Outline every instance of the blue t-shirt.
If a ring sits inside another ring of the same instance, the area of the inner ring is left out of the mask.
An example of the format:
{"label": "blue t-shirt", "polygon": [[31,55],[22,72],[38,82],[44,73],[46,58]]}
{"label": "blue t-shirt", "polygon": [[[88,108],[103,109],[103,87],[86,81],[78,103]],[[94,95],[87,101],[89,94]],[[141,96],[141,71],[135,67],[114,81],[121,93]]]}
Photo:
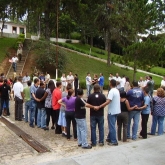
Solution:
{"label": "blue t-shirt", "polygon": [[35,96],[36,94],[36,90],[37,92],[38,87],[34,85],[33,84],[30,88],[30,97],[33,101],[34,99],[32,95],[32,92]]}
{"label": "blue t-shirt", "polygon": [[142,114],[150,114],[151,107],[150,106],[150,102],[151,100],[149,96],[145,96],[144,99],[144,105],[148,105],[147,106],[146,108],[142,110]]}
{"label": "blue t-shirt", "polygon": [[104,86],[104,77],[102,75],[99,79],[99,84],[100,86]]}
{"label": "blue t-shirt", "polygon": [[132,107],[136,105],[139,107],[143,106],[142,105],[143,100],[144,102],[144,96],[143,92],[140,88],[136,87],[132,89],[127,92],[127,98],[129,102],[131,108]]}

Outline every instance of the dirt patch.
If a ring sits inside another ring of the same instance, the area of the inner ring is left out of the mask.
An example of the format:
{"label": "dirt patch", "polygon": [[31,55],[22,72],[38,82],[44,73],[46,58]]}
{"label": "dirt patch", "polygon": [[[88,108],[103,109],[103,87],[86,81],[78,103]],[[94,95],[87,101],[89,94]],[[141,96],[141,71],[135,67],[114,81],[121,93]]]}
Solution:
{"label": "dirt patch", "polygon": [[7,52],[9,52],[8,58],[7,56],[2,62],[0,66],[0,73],[5,73],[6,75],[10,67],[11,63],[9,62],[9,58],[10,60],[15,53],[16,53],[15,49],[10,48],[10,50],[9,48]]}
{"label": "dirt patch", "polygon": [[24,69],[22,73],[22,75],[25,75],[26,71],[30,76],[32,74],[36,65],[35,60],[35,54],[31,51],[30,51],[27,59],[25,64]]}

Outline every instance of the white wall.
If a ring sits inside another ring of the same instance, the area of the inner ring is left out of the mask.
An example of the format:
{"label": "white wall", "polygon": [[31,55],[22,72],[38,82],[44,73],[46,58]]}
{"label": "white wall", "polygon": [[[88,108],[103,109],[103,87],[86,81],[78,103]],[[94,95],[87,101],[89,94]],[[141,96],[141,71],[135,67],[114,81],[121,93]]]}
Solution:
{"label": "white wall", "polygon": [[[79,40],[69,39],[58,38],[58,42],[64,43],[68,40],[71,40],[73,44],[74,43],[79,43],[80,41]],[[56,42],[56,38],[50,38],[50,41],[55,42]]]}

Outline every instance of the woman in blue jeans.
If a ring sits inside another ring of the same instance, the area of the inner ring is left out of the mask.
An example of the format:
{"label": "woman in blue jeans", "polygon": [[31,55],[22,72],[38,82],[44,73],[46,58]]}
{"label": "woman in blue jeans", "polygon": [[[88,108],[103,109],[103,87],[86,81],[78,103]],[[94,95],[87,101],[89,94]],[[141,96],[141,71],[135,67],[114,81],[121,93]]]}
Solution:
{"label": "woman in blue jeans", "polygon": [[156,131],[157,124],[158,122],[158,135],[162,135],[163,133],[163,125],[165,114],[165,94],[163,88],[158,88],[157,91],[157,97],[156,95],[153,99],[153,111],[151,112],[153,116],[152,122],[151,131],[150,135],[155,135]]}

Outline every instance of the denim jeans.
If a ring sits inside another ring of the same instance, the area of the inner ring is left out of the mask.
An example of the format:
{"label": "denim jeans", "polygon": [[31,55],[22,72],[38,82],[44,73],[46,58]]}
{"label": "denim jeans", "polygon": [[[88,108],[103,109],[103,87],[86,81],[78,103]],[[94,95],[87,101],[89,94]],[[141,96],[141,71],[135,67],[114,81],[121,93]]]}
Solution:
{"label": "denim jeans", "polygon": [[99,143],[104,143],[104,116],[90,116],[90,120],[91,134],[91,141],[93,145],[96,145],[96,126],[98,123],[99,135]]}
{"label": "denim jeans", "polygon": [[152,122],[151,130],[151,134],[155,135],[156,131],[157,124],[158,122],[158,135],[162,135],[163,133],[163,128],[164,116],[157,116],[153,115]]}
{"label": "denim jeans", "polygon": [[14,72],[16,72],[17,68],[17,63],[13,62],[12,65]]}
{"label": "denim jeans", "polygon": [[114,115],[108,114],[108,124],[109,132],[107,138],[108,141],[114,144],[118,143],[117,142],[116,133],[116,126],[115,128],[117,118],[117,114]]}
{"label": "denim jeans", "polygon": [[130,131],[131,121],[133,117],[133,122],[134,122],[132,127],[132,138],[134,141],[137,137],[138,126],[140,117],[140,111],[132,111],[130,112],[129,113],[128,121],[127,134],[127,138],[130,138],[131,137],[130,135]]}
{"label": "denim jeans", "polygon": [[43,128],[47,127],[46,126],[46,112],[45,108],[38,108],[37,122],[37,126]]}
{"label": "denim jeans", "polygon": [[84,118],[85,119],[80,119],[76,118],[77,128],[77,133],[78,141],[78,145],[82,145],[82,147],[87,147],[88,146],[87,137],[87,128],[86,119]]}
{"label": "denim jeans", "polygon": [[5,99],[1,98],[0,101],[1,101],[0,108],[0,117],[2,114],[3,109],[4,111],[4,103],[7,111],[7,116],[11,115],[10,114],[9,109],[9,99]]}
{"label": "denim jeans", "polygon": [[28,125],[33,126],[35,117],[36,105],[36,101],[32,99],[31,102],[31,106],[29,110],[30,114],[30,124]]}
{"label": "denim jeans", "polygon": [[25,103],[25,122],[28,122],[28,113],[30,109],[31,104],[31,100],[27,101]]}
{"label": "denim jeans", "polygon": [[91,85],[86,85],[87,91],[87,96],[89,96],[91,91]]}

